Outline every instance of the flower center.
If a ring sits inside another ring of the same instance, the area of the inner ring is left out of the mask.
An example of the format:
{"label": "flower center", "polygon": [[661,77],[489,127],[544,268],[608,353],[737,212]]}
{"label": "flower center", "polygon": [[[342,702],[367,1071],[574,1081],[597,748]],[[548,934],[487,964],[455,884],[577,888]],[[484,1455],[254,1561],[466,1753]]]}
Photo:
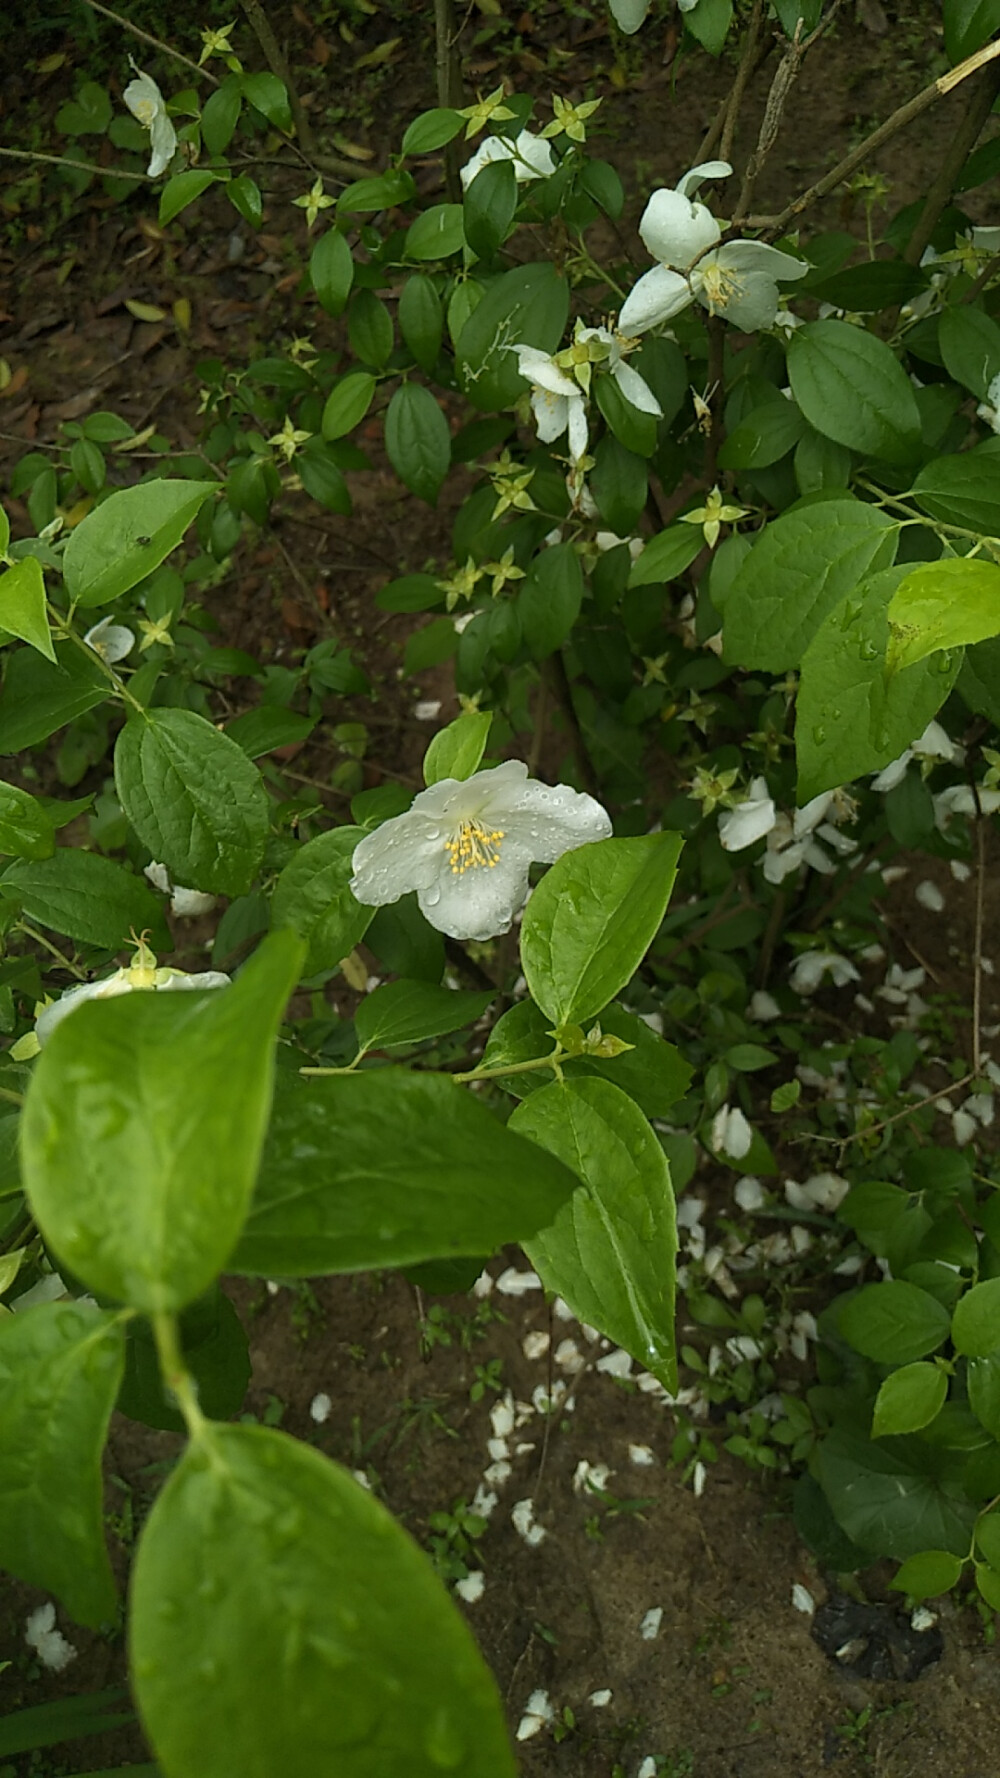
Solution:
{"label": "flower center", "polygon": [[141,98],[135,106],[135,114],[139,122],[145,127],[150,127],[155,113],[154,102],[147,98]]}
{"label": "flower center", "polygon": [[743,281],[736,272],[710,261],[701,272],[702,286],[712,314],[724,310],[729,303],[743,293],[745,287]]}
{"label": "flower center", "polygon": [[460,875],[473,868],[494,868],[499,861],[504,830],[487,830],[478,820],[464,820],[459,826],[453,837],[445,841],[445,851],[449,854],[451,873]]}

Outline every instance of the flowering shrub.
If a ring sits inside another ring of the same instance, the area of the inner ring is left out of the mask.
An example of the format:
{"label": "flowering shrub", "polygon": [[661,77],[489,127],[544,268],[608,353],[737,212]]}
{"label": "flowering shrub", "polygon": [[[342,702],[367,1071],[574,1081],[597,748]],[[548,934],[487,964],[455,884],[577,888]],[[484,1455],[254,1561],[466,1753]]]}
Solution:
{"label": "flowering shrub", "polygon": [[[808,192],[775,219],[747,208],[767,140],[733,202],[728,159],[708,160],[645,199],[638,233],[654,268],[599,257],[608,218],[625,231],[622,180],[587,148],[598,104],[557,100],[539,132],[530,99],[499,90],[465,109],[442,105],[412,120],[393,165],[330,196],[321,171],[300,197],[315,335],[252,367],[202,366],[211,452],[114,488],[104,448],[129,432],[114,414],[85,421],[59,470],[32,452],[13,479],[37,533],[13,540],[2,521],[0,748],[17,757],[92,717],[113,746],[115,840],[100,851],[56,842],[83,804],[0,786],[4,1143],[20,1140],[21,1175],[4,1193],[0,1367],[0,1561],[91,1625],[118,1609],[101,1527],[100,1456],[129,1351],[147,1328],[189,1442],[141,1534],[130,1594],[130,1671],[143,1723],[165,1778],[263,1771],[499,1775],[514,1771],[496,1691],[452,1600],[406,1534],[349,1473],[278,1432],[207,1414],[191,1317],[222,1274],[290,1278],[459,1260],[474,1278],[484,1254],[519,1241],[543,1283],[674,1394],[675,1201],[702,1155],[741,1174],[735,1202],[752,1212],[779,1166],[746,1082],[786,1059],[798,1072],[771,1095],[773,1117],[794,1117],[801,1086],[836,1078],[833,1061],[800,1035],[794,997],[855,988],[877,854],[903,844],[957,864],[1000,803],[1000,755],[985,744],[1000,718],[1000,474],[996,241],[936,191],[856,264],[850,236],[807,233]],[[882,1147],[869,1088],[830,1096],[823,1133],[862,1157],[857,1180],[821,1172],[787,1199],[849,1232],[881,1270],[781,1336],[799,1358],[817,1331],[826,1342],[823,1386],[784,1408],[803,1536],[841,1569],[889,1554],[914,1599],[954,1585],[970,1560],[981,1599],[1000,1608],[1000,1277],[992,1191],[948,1149]],[[401,483],[432,507],[455,464],[476,477],[455,515],[452,564],[388,581],[378,609],[430,616],[406,646],[408,673],[451,660],[464,710],[431,739],[417,796],[352,780],[349,824],[295,798],[276,754],[323,719],[329,697],[370,689],[348,651],[328,642],[272,675],[259,705],[225,722],[204,687],[214,672],[176,556],[193,526],[208,574],[289,493],[350,516],[349,474],[371,466],[351,436],[371,414]],[[138,73],[123,98],[149,138],[164,230],[217,184],[246,222],[261,223],[262,191],[228,156],[241,119],[288,137],[290,97],[275,74],[246,74],[224,32],[205,36],[228,70],[199,112]],[[494,993],[447,983],[442,935],[481,950],[514,926],[523,991],[493,1020]],[[167,894],[178,916],[224,901],[212,960],[242,966],[191,974],[165,966]],[[978,106],[997,51],[945,6],[952,69],[930,97],[975,77]],[[569,784],[543,784],[519,758],[545,705],[557,710]],[[420,200],[411,167],[463,144],[453,198]],[[700,0],[684,11],[696,39],[719,52],[731,10]],[[954,191],[974,190],[996,161],[970,139],[950,175]],[[718,1258],[693,1306],[724,1318],[732,1279]],[[779,4],[786,70],[818,21]],[[339,971],[361,997],[352,1021],[316,1009]],[[977,994],[969,1105],[989,1090]],[[899,1093],[916,1063],[891,1038],[879,1064]],[[343,369],[324,319],[346,316],[350,359]],[[468,1051],[457,1070],[433,1046],[458,1032]],[[622,29],[639,29],[646,4],[615,0]],[[17,1305],[60,1268],[59,1299]],[[745,1365],[761,1350],[750,1323],[732,1336]],[[63,1659],[46,1607],[31,1634]],[[361,944],[394,979],[370,989]],[[934,1106],[905,1108],[929,1144]]]}

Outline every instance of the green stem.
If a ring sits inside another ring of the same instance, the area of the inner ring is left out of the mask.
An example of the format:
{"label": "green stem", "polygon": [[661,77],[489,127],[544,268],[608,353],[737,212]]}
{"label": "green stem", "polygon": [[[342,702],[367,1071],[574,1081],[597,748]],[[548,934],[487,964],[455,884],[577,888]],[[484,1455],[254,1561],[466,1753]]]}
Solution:
{"label": "green stem", "polygon": [[552,1068],[558,1079],[562,1080],[562,1072],[559,1063],[566,1053],[558,1043],[556,1047],[548,1056],[489,1068],[477,1068],[469,1071],[452,1074],[449,1078],[458,1083],[465,1083],[533,1071],[543,1068]]}
{"label": "green stem", "polygon": [[87,971],[72,962],[48,939],[22,918],[16,922],[16,929],[48,951],[67,971],[81,981],[87,981]]}
{"label": "green stem", "polygon": [[190,1437],[195,1440],[202,1435],[206,1422],[198,1404],[195,1382],[185,1365],[180,1343],[177,1320],[174,1315],[160,1311],[151,1318],[162,1380],[174,1398],[183,1417]]}
{"label": "green stem", "polygon": [[24,1096],[12,1089],[0,1087],[0,1101],[9,1102],[18,1105],[22,1105],[24,1101]]}
{"label": "green stem", "polygon": [[78,635],[65,615],[50,606],[48,614],[50,623],[56,630],[59,637],[70,641],[82,651],[91,662],[96,662],[113,687],[117,694],[138,713],[144,714],[144,708],[131,693],[125,683],[101,654],[99,650],[92,648]]}

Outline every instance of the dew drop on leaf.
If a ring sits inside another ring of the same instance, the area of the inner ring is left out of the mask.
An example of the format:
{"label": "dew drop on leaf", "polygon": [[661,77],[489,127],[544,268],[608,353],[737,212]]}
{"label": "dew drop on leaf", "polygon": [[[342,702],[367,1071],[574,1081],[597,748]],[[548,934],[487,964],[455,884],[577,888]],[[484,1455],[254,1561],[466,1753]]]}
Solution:
{"label": "dew drop on leaf", "polygon": [[816,725],[812,731],[812,737],[813,741],[816,746],[822,746],[826,740],[827,736],[827,730],[821,725]]}
{"label": "dew drop on leaf", "polygon": [[443,1770],[452,1770],[460,1764],[465,1754],[465,1745],[451,1714],[446,1708],[442,1707],[436,1713],[426,1731],[424,1746],[427,1756],[433,1764]]}

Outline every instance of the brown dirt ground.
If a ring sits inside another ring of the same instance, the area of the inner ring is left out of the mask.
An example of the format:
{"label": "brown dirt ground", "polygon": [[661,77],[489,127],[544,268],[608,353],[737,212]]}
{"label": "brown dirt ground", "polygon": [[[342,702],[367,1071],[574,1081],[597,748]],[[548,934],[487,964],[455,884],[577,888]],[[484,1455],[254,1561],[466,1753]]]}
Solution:
{"label": "brown dirt ground", "polygon": [[[850,1681],[823,1656],[790,1599],[796,1581],[822,1600],[825,1584],[794,1536],[783,1495],[724,1457],[697,1501],[668,1462],[673,1421],[650,1397],[589,1367],[578,1384],[574,1411],[523,1428],[526,1443],[476,1553],[487,1574],[485,1597],[467,1611],[516,1724],[536,1686],[575,1713],[577,1727],[558,1744],[545,1733],[520,1750],[523,1778],[606,1778],[617,1760],[631,1778],[646,1754],[661,1755],[676,1778],[817,1778],[828,1770],[848,1778],[995,1778],[1000,1769],[1000,1667],[973,1612],[943,1609],[944,1658],[911,1685]],[[226,209],[203,203],[166,246],[157,236],[148,199],[110,210],[92,197],[55,229],[28,215],[28,238],[0,251],[5,277],[0,347],[15,377],[0,399],[0,479],[29,445],[54,442],[59,421],[111,406],[140,428],[154,418],[179,451],[197,444],[195,361],[210,352],[244,362],[305,330],[297,289],[303,246],[283,204],[299,182],[282,175],[256,239]],[[526,1401],[547,1378],[547,1363],[524,1357],[524,1334],[550,1325],[540,1295],[489,1299],[504,1318],[476,1317],[472,1298],[444,1299],[452,1345],[421,1351],[419,1300],[398,1276],[321,1280],[314,1293],[232,1288],[251,1330],[253,1381],[246,1405],[354,1468],[365,1462],[385,1501],[420,1538],[430,1513],[471,1498],[485,1468],[491,1397],[469,1401],[476,1367],[498,1359],[504,1386]],[[391,575],[447,557],[448,515],[415,507],[386,471],[351,478],[357,511],[349,521],[286,500],[271,539],[245,540],[210,604],[224,639],[268,659],[285,658],[332,630],[355,646],[380,689],[378,755],[402,780],[414,782],[426,732],[413,716],[416,685],[392,694],[408,620],[372,616],[371,593]],[[927,14],[882,16],[877,3],[866,12],[874,31],[842,17],[828,43],[808,60],[789,100],[783,136],[759,186],[759,207],[768,208],[820,175],[849,144],[938,69]],[[690,162],[732,73],[703,59],[669,66],[670,32],[633,53],[635,84],[626,96],[607,86],[613,159],[643,187],[676,177]],[[13,1584],[0,1592],[0,1710],[114,1684],[122,1672],[121,1642],[65,1628],[82,1652],[63,1680],[29,1664],[22,1620],[40,1596]],[[950,904],[939,920],[915,908],[907,883],[887,897],[897,960],[927,962],[941,992],[968,997],[972,897],[923,860],[910,877],[940,880]],[[605,32],[552,7],[528,17],[527,49],[510,58],[478,52],[473,81],[489,86],[504,72],[542,92],[550,83],[532,43],[553,32],[564,52],[555,85],[572,98],[612,63]],[[124,1578],[131,1535],[121,1519],[126,1502],[140,1519],[178,1442],[116,1418],[109,1446],[107,1499],[116,1567]],[[431,101],[423,20],[410,17],[374,114],[363,102],[347,136],[381,154],[387,110],[407,116]],[[888,147],[879,160],[898,205],[926,188],[963,99],[959,95]],[[19,1778],[144,1757],[134,1733],[122,1731],[10,1767]],[[571,1488],[578,1461],[611,1464],[610,1490],[642,1509],[609,1514]],[[168,308],[181,295],[192,302],[191,335],[130,316],[127,297]],[[530,1495],[547,1538],[530,1550],[510,1524],[510,1506]],[[752,80],[737,153],[753,145],[771,69]],[[848,199],[829,198],[813,220],[831,228],[860,225]],[[419,676],[420,694],[444,697],[443,719],[454,712],[446,669]],[[297,7],[287,27],[301,56],[319,55]],[[12,140],[24,74],[4,67]],[[298,764],[324,788],[333,758],[312,750]],[[331,705],[330,720],[374,720],[365,700]],[[322,345],[337,343],[337,325],[313,310],[305,319]],[[853,1742],[836,1730],[872,1705],[868,1738]],[[639,1620],[655,1604],[664,1609],[658,1638],[644,1642]],[[320,1389],[333,1399],[331,1418],[318,1428],[308,1406]],[[985,190],[967,200],[975,220],[992,220]],[[629,1443],[652,1447],[652,1467],[630,1465]],[[602,1687],[613,1694],[603,1711],[585,1701]],[[865,1582],[878,1598],[888,1575],[875,1570]],[[999,1017],[988,980],[984,1019]],[[236,234],[243,257],[230,262],[227,241]]]}

